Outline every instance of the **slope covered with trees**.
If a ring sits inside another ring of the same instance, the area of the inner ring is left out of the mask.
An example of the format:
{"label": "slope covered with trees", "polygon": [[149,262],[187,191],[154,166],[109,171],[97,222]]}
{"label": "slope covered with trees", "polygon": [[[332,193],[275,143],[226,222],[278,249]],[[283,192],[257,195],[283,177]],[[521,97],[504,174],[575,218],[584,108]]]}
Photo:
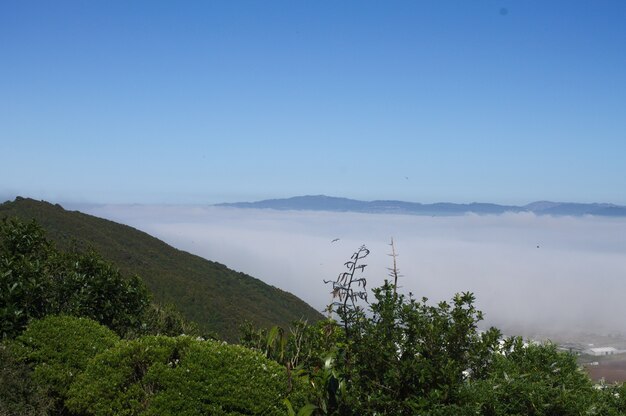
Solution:
{"label": "slope covered with trees", "polygon": [[261,328],[277,325],[286,327],[293,321],[303,318],[311,322],[321,319],[322,315],[296,296],[265,283],[249,275],[231,270],[226,266],[174,248],[159,240],[134,228],[78,212],[65,210],[59,205],[19,197],[14,201],[0,204],[0,217],[17,217],[26,221],[34,219],[46,230],[48,238],[55,242],[60,249],[86,250],[90,247],[97,251],[105,259],[114,263],[123,274],[141,276],[157,303],[172,304],[189,320],[196,322],[202,330],[216,333],[219,337],[229,340],[236,340],[239,326],[246,320]]}
{"label": "slope covered with trees", "polygon": [[0,224],[0,343],[0,415],[45,416],[250,415],[322,416],[401,415],[443,416],[456,415],[616,416],[626,414],[626,388],[622,386],[595,386],[578,366],[574,355],[560,351],[552,344],[526,344],[519,338],[504,339],[498,329],[477,330],[483,314],[475,308],[473,293],[456,294],[450,302],[433,303],[400,293],[395,257],[389,280],[372,291],[374,298],[368,300],[364,260],[370,252],[364,245],[345,263],[347,269],[330,282],[335,298],[328,308],[334,317],[312,323],[297,321],[289,328],[256,329],[250,324],[242,330],[240,346],[192,335],[181,325],[170,325],[171,312],[156,310],[148,292],[138,278],[122,275],[96,253],[61,252],[45,239],[41,228],[36,224],[4,219]]}

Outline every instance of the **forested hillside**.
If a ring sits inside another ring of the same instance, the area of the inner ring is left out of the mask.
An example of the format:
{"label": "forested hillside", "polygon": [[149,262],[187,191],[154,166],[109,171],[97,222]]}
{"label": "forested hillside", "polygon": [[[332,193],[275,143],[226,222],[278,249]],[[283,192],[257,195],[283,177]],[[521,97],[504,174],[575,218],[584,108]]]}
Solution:
{"label": "forested hillside", "polygon": [[89,416],[208,415],[323,416],[402,415],[445,416],[454,415],[617,416],[626,414],[626,386],[594,384],[578,365],[574,355],[558,350],[555,344],[526,343],[520,338],[504,338],[498,329],[477,330],[484,314],[476,308],[473,293],[456,293],[449,302],[430,303],[426,298],[419,300],[398,290],[402,278],[394,264],[384,285],[372,289],[373,297],[365,302],[367,247],[361,246],[345,264],[345,271],[329,283],[337,300],[328,307],[334,317],[310,324],[300,321],[288,330],[277,327],[258,329],[249,324],[243,327],[239,345],[199,336],[194,325],[179,317],[175,311],[164,311],[152,303],[147,290],[137,276],[124,276],[96,252],[62,251],[46,239],[44,230],[36,223],[9,219],[0,222],[0,416]]}
{"label": "forested hillside", "polygon": [[124,274],[138,274],[153,294],[156,302],[174,304],[186,318],[197,323],[202,330],[214,332],[223,339],[236,340],[239,326],[245,321],[251,321],[255,326],[268,327],[277,324],[286,327],[293,321],[303,318],[313,322],[321,318],[321,314],[296,296],[269,285],[249,275],[231,270],[226,266],[174,248],[159,240],[137,229],[76,211],[66,211],[61,206],[19,197],[14,201],[0,204],[0,218],[13,216],[26,220],[35,219],[47,232],[48,237],[62,249],[74,247],[82,250],[92,247],[106,259],[114,263]]}

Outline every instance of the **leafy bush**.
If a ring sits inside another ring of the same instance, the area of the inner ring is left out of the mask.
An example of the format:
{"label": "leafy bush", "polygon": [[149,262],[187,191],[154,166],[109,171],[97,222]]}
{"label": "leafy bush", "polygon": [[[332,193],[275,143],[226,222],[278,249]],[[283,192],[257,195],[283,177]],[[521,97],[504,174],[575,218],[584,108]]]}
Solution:
{"label": "leafy bush", "polygon": [[[70,389],[68,407],[76,413],[100,416],[115,414],[134,415],[161,415],[165,414],[188,415],[212,414],[216,415],[285,414],[285,409],[281,401],[288,396],[290,380],[285,368],[246,348],[212,341],[204,341],[185,336],[175,338],[162,336],[148,336],[134,340],[121,342],[93,359],[85,371]],[[291,381],[293,390],[290,396],[296,403],[302,404],[304,399],[302,381]]]}
{"label": "leafy bush", "polygon": [[147,289],[137,276],[126,278],[114,267],[92,251],[85,253],[62,253],[46,240],[43,230],[34,222],[26,223],[5,219],[0,224],[0,338],[12,338],[19,334],[31,319],[41,318],[50,314],[64,314],[89,317],[107,326],[122,335],[131,330],[142,328],[142,320],[150,302]]}
{"label": "leafy bush", "polygon": [[[163,335],[172,336],[185,335],[198,336],[202,333],[195,322],[189,322],[171,303],[164,306],[152,303],[145,310],[141,318],[142,324],[140,328],[127,332],[126,337],[131,338],[148,335]],[[202,334],[203,335],[208,336],[208,334]]]}
{"label": "leafy bush", "polygon": [[495,416],[518,415],[572,416],[581,414],[614,416],[626,414],[626,387],[606,387],[598,390],[577,364],[574,356],[558,351],[553,344],[525,345],[520,338],[507,339],[501,346],[501,333],[493,328],[481,333],[477,327],[483,316],[474,306],[475,297],[470,293],[457,294],[451,301],[431,305],[425,298],[420,301],[397,293],[398,273],[394,263],[391,273],[394,283],[386,281],[383,286],[373,290],[375,298],[366,311],[358,302],[366,298],[364,278],[355,275],[366,267],[360,262],[370,252],[362,246],[345,265],[349,269],[332,282],[336,300],[329,307],[338,318],[332,344],[312,342],[316,332],[306,329],[295,332],[286,341],[274,332],[255,331],[245,328],[243,341],[277,360],[288,364],[294,356],[293,350],[281,346],[292,345],[297,334],[305,334],[305,339],[299,345],[316,345],[321,349],[303,355],[307,357],[326,357],[322,365],[310,359],[301,361],[301,373],[314,389],[309,399],[316,405],[315,414],[322,415],[421,415],[425,416],[474,415]]}
{"label": "leafy bush", "polygon": [[177,365],[186,352],[193,340],[189,337],[146,336],[135,340],[123,341],[93,359],[89,364],[84,372],[70,389],[67,405],[73,412],[97,415],[110,415],[114,414],[135,415],[141,414],[146,410],[153,395],[159,390],[160,382],[152,378],[152,373],[158,371],[159,367]]}
{"label": "leafy bush", "polygon": [[282,402],[288,395],[290,382],[295,390],[290,396],[291,402],[301,406],[304,400],[303,391],[304,386],[297,380],[289,380],[285,368],[255,352],[241,346],[231,345],[210,341],[193,344],[180,365],[172,368],[161,367],[164,372],[158,379],[162,380],[162,392],[154,397],[150,410],[146,414],[152,415],[173,414],[198,415],[210,414],[215,415],[285,415],[285,408]]}
{"label": "leafy bush", "polygon": [[603,414],[594,412],[601,400],[600,394],[588,377],[579,367],[574,356],[568,353],[558,351],[554,344],[524,345],[520,338],[514,338],[506,341],[501,353],[494,355],[492,366],[486,379],[472,381],[467,384],[464,394],[464,401],[477,412],[486,416],[523,415],[562,415]]}
{"label": "leafy bush", "polygon": [[119,340],[116,334],[107,328],[90,319],[67,316],[55,316],[51,315],[43,319],[32,321],[21,335],[16,339],[15,344],[23,361],[32,365],[34,369],[33,378],[39,385],[44,386],[60,407],[65,398],[70,385],[85,367],[91,358],[111,347]]}
{"label": "leafy bush", "polygon": [[335,321],[331,319],[323,319],[311,325],[302,319],[293,323],[288,332],[284,331],[281,327],[275,326],[269,329],[255,329],[251,323],[247,322],[240,326],[240,335],[239,344],[249,348],[261,352],[265,357],[284,365],[291,369],[296,370],[323,366],[326,357],[324,352],[333,350],[341,338],[341,330]]}
{"label": "leafy bush", "polygon": [[359,310],[352,311],[348,323],[349,329],[335,366],[344,379],[346,390],[338,409],[345,414],[382,414],[409,415],[427,412],[437,407],[459,402],[459,394],[469,374],[480,379],[489,367],[500,334],[495,328],[481,334],[477,329],[477,324],[483,317],[473,306],[474,298],[470,293],[456,295],[451,303],[441,302],[436,305],[428,305],[425,299],[419,301],[396,294],[393,286],[386,281],[383,286],[374,290],[376,301],[370,305],[370,316]]}
{"label": "leafy bush", "polygon": [[18,334],[26,325],[31,318],[39,318],[49,313],[50,305],[49,297],[51,293],[54,249],[45,238],[43,230],[34,222],[22,223],[15,220],[3,220],[0,224],[0,338],[11,338]]}
{"label": "leafy bush", "polygon": [[0,416],[11,416],[15,415],[28,416],[43,416],[47,415],[52,406],[52,401],[48,396],[46,390],[35,382],[32,377],[32,370],[29,365],[24,362],[17,357],[14,350],[11,345],[4,345],[0,344]]}
{"label": "leafy bush", "polygon": [[622,383],[621,385],[617,385],[611,386],[601,385],[598,391],[599,397],[597,402],[590,410],[587,414],[593,414],[605,416],[621,416],[626,414],[626,383]]}
{"label": "leafy bush", "polygon": [[54,278],[52,297],[53,307],[53,313],[89,317],[110,328],[121,335],[142,325],[142,318],[150,303],[148,291],[138,276],[124,277],[118,269],[104,260],[93,250],[86,253],[65,253],[57,255],[59,260],[58,273]]}

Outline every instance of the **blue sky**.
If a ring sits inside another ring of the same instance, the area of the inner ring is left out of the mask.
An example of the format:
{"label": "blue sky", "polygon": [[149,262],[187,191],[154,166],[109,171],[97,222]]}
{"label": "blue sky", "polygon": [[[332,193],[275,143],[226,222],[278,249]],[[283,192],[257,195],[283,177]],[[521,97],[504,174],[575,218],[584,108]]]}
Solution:
{"label": "blue sky", "polygon": [[245,1],[158,2],[154,1],[8,1],[0,2],[0,197],[19,195],[55,201],[128,203],[206,203],[318,194],[367,199],[397,199],[421,201],[524,203],[541,200],[626,203],[626,2],[620,1]]}

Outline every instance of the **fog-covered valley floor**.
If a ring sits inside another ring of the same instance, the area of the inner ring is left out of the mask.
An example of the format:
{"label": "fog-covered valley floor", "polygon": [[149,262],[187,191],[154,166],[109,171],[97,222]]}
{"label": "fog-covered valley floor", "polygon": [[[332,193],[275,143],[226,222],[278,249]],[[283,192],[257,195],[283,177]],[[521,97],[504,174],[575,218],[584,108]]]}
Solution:
{"label": "fog-covered valley floor", "polygon": [[539,334],[561,338],[586,333],[602,335],[626,332],[626,219],[587,217],[554,217],[529,214],[441,217],[401,215],[259,210],[189,206],[109,205],[81,209],[87,213],[130,225],[155,236],[176,247],[224,264],[295,294],[321,311],[330,300],[329,288],[322,279],[333,279],[343,270],[343,264],[360,245],[365,244],[371,251],[365,272],[369,288],[381,284],[391,265],[389,240],[394,237],[403,292],[437,301],[449,299],[455,292],[470,291],[475,292],[478,307],[485,312],[486,324],[496,325],[507,333],[531,336]]}

